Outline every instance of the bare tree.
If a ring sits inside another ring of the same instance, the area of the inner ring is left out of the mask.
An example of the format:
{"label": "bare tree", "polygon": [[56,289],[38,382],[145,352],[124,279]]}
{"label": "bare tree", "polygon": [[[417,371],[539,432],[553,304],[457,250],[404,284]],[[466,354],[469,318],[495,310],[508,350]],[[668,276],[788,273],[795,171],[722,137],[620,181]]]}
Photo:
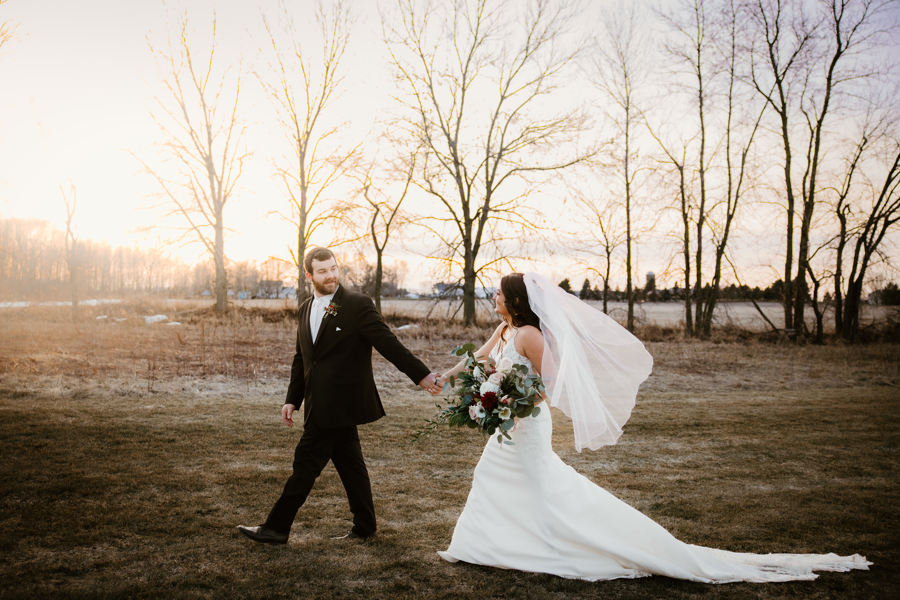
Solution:
{"label": "bare tree", "polygon": [[794,182],[792,121],[794,96],[802,84],[803,74],[812,45],[816,26],[810,23],[802,10],[802,0],[754,0],[749,6],[750,21],[755,26],[751,28],[751,84],[777,115],[780,140],[784,151],[783,166],[786,206],[786,251],[784,273],[784,296],[783,300],[785,329],[794,329],[793,308],[794,222],[797,191]]}
{"label": "bare tree", "polygon": [[403,188],[398,197],[392,198],[386,187],[390,185],[390,174],[385,178],[378,178],[377,183],[373,174],[377,161],[373,161],[363,177],[362,195],[369,209],[367,216],[368,238],[375,252],[376,260],[374,276],[374,298],[376,309],[381,314],[381,299],[385,274],[383,262],[384,252],[393,234],[403,227],[406,221],[401,212],[401,207],[408,194],[416,168],[417,152],[413,152],[403,162],[391,165],[388,170],[391,174],[403,176]]}
{"label": "bare tree", "polygon": [[[588,270],[600,276],[603,282],[602,299],[602,311],[608,315],[608,304],[610,292],[610,282],[614,254],[624,241],[624,226],[619,218],[622,206],[609,197],[605,200],[589,195],[577,194],[574,196],[576,221],[583,225],[574,235],[574,249],[581,253],[588,254],[591,258],[583,263]],[[601,267],[596,266],[596,257],[601,258]]]}
{"label": "bare tree", "polygon": [[723,4],[724,25],[720,32],[718,43],[725,79],[725,114],[723,149],[725,161],[725,198],[715,203],[722,208],[721,216],[710,221],[714,243],[715,263],[703,312],[698,312],[697,329],[704,336],[709,337],[722,278],[723,261],[737,213],[746,190],[750,153],[766,110],[765,105],[757,109],[756,119],[749,126],[742,140],[740,139],[741,114],[749,115],[754,110],[752,106],[743,110],[738,107],[750,105],[748,101],[739,97],[736,88],[739,81],[739,64],[740,60],[739,31],[743,13],[735,0],[727,0],[727,4]]}
{"label": "bare tree", "polygon": [[78,321],[78,281],[79,263],[78,259],[79,249],[79,244],[75,233],[74,218],[76,207],[76,187],[70,180],[70,187],[68,195],[60,183],[60,189],[66,210],[66,222],[65,242],[66,264],[68,269],[72,316],[73,320]]}
{"label": "bare tree", "polygon": [[[776,114],[780,122],[779,138],[784,149],[784,173],[787,202],[787,230],[785,276],[785,327],[802,331],[805,326],[804,309],[808,297],[807,280],[811,233],[821,173],[826,153],[826,138],[829,119],[840,107],[841,94],[854,101],[853,90],[861,81],[878,73],[870,61],[860,61],[882,44],[896,0],[819,0],[811,10],[803,1],[754,0],[750,13],[764,42],[762,47],[754,49],[752,83]],[[799,139],[806,147],[805,161],[798,195],[793,163],[793,153]],[[801,217],[797,245],[796,279],[792,280],[795,213]],[[790,119],[801,118],[807,130],[802,134],[790,126]]]}
{"label": "bare tree", "polygon": [[[187,14],[181,17],[177,40],[173,40],[170,32],[165,49],[156,49],[150,44],[169,96],[155,98],[155,108],[149,111],[166,139],[160,145],[161,161],[158,167],[151,167],[145,160],[139,158],[145,172],[154,177],[160,188],[161,207],[166,217],[173,216],[187,222],[179,239],[200,242],[215,263],[216,272],[215,283],[216,308],[220,313],[227,310],[226,256],[224,247],[225,225],[224,208],[234,194],[247,154],[244,144],[245,127],[240,124],[238,113],[242,77],[240,64],[218,71],[216,61],[216,19],[213,15],[211,46],[200,62],[195,60],[189,35]],[[174,164],[174,173],[166,169],[166,163]]]}
{"label": "bare tree", "polygon": [[816,196],[820,172],[825,151],[823,147],[826,119],[833,110],[838,95],[842,87],[876,73],[870,66],[862,68],[856,63],[855,58],[866,54],[880,44],[880,38],[885,29],[880,21],[886,14],[891,2],[883,0],[824,0],[822,4],[826,15],[823,29],[828,34],[823,36],[827,49],[821,59],[825,67],[821,82],[813,80],[807,89],[811,91],[801,106],[809,131],[809,146],[806,172],[803,179],[803,206],[798,251],[798,271],[794,312],[795,325],[804,322],[804,306],[808,296],[806,278],[809,269],[810,235],[817,200]]}
{"label": "bare tree", "polygon": [[[290,44],[286,49],[279,44],[278,37],[268,21],[264,19],[272,55],[267,75],[257,75],[275,106],[281,128],[290,142],[291,150],[276,166],[277,175],[282,182],[291,206],[290,220],[297,228],[297,246],[290,251],[298,272],[298,306],[311,294],[310,286],[303,274],[303,258],[317,230],[330,221],[341,218],[341,205],[327,195],[334,183],[356,166],[359,144],[348,149],[333,141],[338,133],[346,128],[346,121],[334,122],[333,105],[340,95],[343,81],[342,62],[351,38],[353,19],[348,0],[318,0],[315,6],[315,18],[321,39],[317,40],[321,51],[311,49],[314,45],[311,40],[303,40],[286,2],[282,1],[279,23]],[[335,245],[333,239],[328,245]]]}
{"label": "bare tree", "polygon": [[[715,75],[713,42],[717,37],[708,0],[683,0],[680,4],[673,6],[662,18],[677,35],[665,48],[678,64],[687,70],[691,82],[689,88],[696,113],[696,123],[699,130],[696,137],[698,144],[696,162],[691,170],[698,175],[699,183],[695,204],[691,208],[691,216],[682,209],[682,216],[686,226],[689,219],[693,221],[696,236],[694,264],[695,278],[696,312],[695,321],[699,329],[704,308],[703,287],[703,259],[704,237],[709,208],[707,202],[707,180],[710,167],[707,151],[709,108],[709,99],[712,80]],[[685,167],[686,151],[679,166],[667,149],[667,154],[679,170],[682,207],[686,207],[685,194]],[[690,311],[689,279],[689,264],[686,273],[686,305]],[[686,315],[686,325],[689,336],[692,332],[690,315]],[[685,250],[689,253],[688,237],[685,237]]]}
{"label": "bare tree", "polygon": [[678,176],[677,193],[677,204],[682,226],[681,235],[679,241],[681,245],[683,258],[683,271],[685,280],[684,299],[685,337],[692,337],[695,333],[692,306],[692,297],[698,295],[701,283],[699,278],[693,293],[691,287],[692,260],[691,251],[691,226],[699,209],[692,200],[692,185],[687,172],[689,168],[687,155],[691,140],[681,139],[677,144],[681,148],[675,149],[675,143],[668,143],[661,138],[647,122],[647,127],[652,137],[656,140],[666,157],[662,162],[669,164],[673,167]]}
{"label": "bare tree", "polygon": [[[843,230],[853,242],[849,273],[846,278],[846,295],[843,303],[839,334],[845,339],[854,340],[859,332],[859,315],[863,288],[868,268],[879,258],[882,247],[888,233],[896,230],[900,219],[900,140],[895,138],[889,141],[889,153],[885,153],[886,159],[884,179],[880,185],[867,185],[864,193],[868,201],[858,203],[855,210],[843,201],[838,203],[838,212],[843,215]],[[847,229],[847,219],[853,217],[856,222]],[[837,274],[835,288],[836,294],[841,289]],[[840,239],[842,247],[846,241]]]}
{"label": "bare tree", "polygon": [[612,158],[621,166],[620,175],[624,190],[622,203],[625,214],[625,222],[627,325],[630,332],[634,330],[633,251],[636,177],[641,170],[640,165],[635,165],[638,154],[638,145],[635,141],[637,130],[643,120],[638,98],[649,74],[649,40],[645,37],[646,25],[643,18],[643,6],[639,3],[621,2],[606,15],[595,45],[591,63],[591,79],[606,99],[611,102],[606,113],[607,120],[615,126],[621,141],[617,146],[623,150]]}
{"label": "bare tree", "polygon": [[847,168],[837,191],[837,199],[833,210],[839,224],[839,229],[836,239],[834,282],[834,304],[835,330],[839,335],[843,334],[844,299],[843,290],[843,277],[844,253],[850,240],[849,220],[852,215],[852,205],[850,196],[856,174],[864,153],[869,145],[872,132],[865,126],[861,137],[847,163]]}
{"label": "bare tree", "polygon": [[443,216],[430,219],[430,229],[441,241],[449,267],[461,270],[464,321],[468,325],[476,322],[476,283],[480,274],[493,261],[484,259],[485,249],[537,229],[526,204],[527,194],[509,183],[516,180],[534,189],[558,171],[586,161],[595,151],[578,149],[577,140],[587,120],[578,108],[566,109],[560,86],[580,49],[569,33],[576,28],[577,12],[572,1],[535,0],[526,6],[498,0],[450,1],[398,0],[399,18],[384,23],[386,39],[398,80],[402,81],[404,95],[397,97],[403,114],[399,123],[423,153],[413,181],[441,206]]}

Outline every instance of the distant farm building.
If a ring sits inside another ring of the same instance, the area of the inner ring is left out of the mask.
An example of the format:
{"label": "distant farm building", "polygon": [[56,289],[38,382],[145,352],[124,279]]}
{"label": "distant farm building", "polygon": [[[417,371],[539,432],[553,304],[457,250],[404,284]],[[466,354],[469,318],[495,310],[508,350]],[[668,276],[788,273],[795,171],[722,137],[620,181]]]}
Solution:
{"label": "distant farm building", "polygon": [[271,299],[275,299],[279,298],[283,288],[283,282],[280,280],[260,280],[258,285],[257,298]]}

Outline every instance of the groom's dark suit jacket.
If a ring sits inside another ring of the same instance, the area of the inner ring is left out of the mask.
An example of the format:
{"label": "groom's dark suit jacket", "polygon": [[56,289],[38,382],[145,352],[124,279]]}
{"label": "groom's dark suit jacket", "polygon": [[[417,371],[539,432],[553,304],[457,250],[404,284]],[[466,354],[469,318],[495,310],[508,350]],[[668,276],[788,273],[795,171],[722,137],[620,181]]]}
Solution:
{"label": "groom's dark suit jacket", "polygon": [[382,320],[370,298],[340,286],[333,297],[333,303],[339,306],[335,317],[326,313],[321,325],[315,345],[312,340],[309,322],[312,298],[303,303],[299,310],[299,323],[295,355],[293,360],[286,402],[299,408],[303,404],[305,424],[312,418],[319,427],[343,427],[373,422],[385,414],[374,380],[372,366],[372,347],[416,383],[427,377],[431,370],[405,348]]}

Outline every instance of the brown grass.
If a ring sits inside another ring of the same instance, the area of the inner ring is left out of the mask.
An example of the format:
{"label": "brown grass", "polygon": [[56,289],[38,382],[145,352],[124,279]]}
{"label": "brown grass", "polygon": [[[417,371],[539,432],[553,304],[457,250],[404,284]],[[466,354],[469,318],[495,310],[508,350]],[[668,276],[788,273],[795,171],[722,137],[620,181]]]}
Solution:
{"label": "brown grass", "polygon": [[[328,467],[299,515],[288,547],[259,547],[238,536],[235,524],[259,524],[279,493],[300,431],[283,428],[277,414],[285,391],[296,321],[249,310],[219,318],[202,311],[170,315],[182,326],[146,325],[133,317],[163,311],[148,305],[93,308],[77,326],[68,321],[68,309],[30,309],[0,314],[0,582],[0,598],[410,598],[888,598],[900,584],[898,453],[900,446],[900,350],[897,345],[798,347],[786,344],[661,341],[647,344],[657,364],[619,444],[598,452],[575,453],[566,417],[554,410],[556,450],[567,463],[656,520],[686,542],[740,551],[862,553],[875,563],[871,572],[825,573],[816,582],[709,586],[660,578],[592,583],[443,562],[434,552],[447,546],[483,443],[472,431],[440,430],[424,443],[410,444],[409,437],[433,411],[433,401],[379,358],[376,372],[389,417],[360,429],[374,486],[381,536],[370,543],[344,543],[328,539],[349,529],[349,510],[336,472]],[[488,329],[461,331],[445,324],[422,322],[397,334],[436,369],[454,362],[448,353],[460,342],[483,339]],[[127,319],[118,323],[93,318],[102,314]]]}

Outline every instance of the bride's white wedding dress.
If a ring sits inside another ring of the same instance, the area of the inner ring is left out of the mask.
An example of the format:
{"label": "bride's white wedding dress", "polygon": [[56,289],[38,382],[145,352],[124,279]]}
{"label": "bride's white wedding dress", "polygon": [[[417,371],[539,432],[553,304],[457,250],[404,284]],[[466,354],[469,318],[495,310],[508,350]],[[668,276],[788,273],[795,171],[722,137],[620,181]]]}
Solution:
{"label": "bride's white wedding dress", "polygon": [[[511,435],[514,445],[499,445],[493,436],[487,443],[475,471],[471,490],[448,549],[437,554],[451,562],[462,561],[475,564],[582,579],[591,581],[659,575],[707,583],[766,582],[815,579],[814,570],[830,571],[867,570],[870,563],[860,556],[735,553],[687,544],[676,539],[661,526],[576,472],[556,455],[551,447],[552,421],[546,401],[538,416],[521,419]],[[515,352],[514,334],[500,352],[496,346],[491,355],[496,361],[503,355],[532,369],[531,361]]]}

